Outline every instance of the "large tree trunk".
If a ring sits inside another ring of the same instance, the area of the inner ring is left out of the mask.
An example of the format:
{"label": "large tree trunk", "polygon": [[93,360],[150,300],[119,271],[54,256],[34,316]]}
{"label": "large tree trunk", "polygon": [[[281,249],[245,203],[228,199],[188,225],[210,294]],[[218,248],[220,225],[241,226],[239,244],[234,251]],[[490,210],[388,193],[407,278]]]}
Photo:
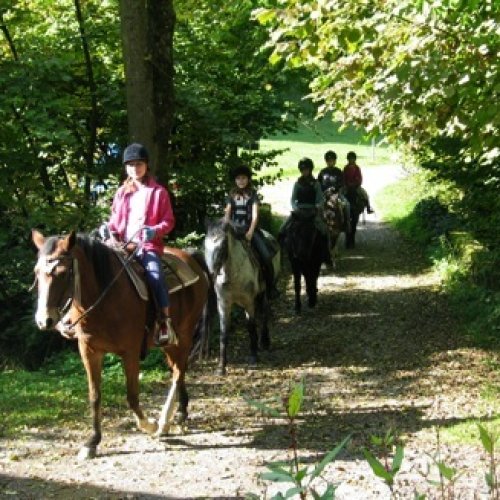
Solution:
{"label": "large tree trunk", "polygon": [[172,0],[120,0],[120,11],[125,72],[129,135],[131,141],[141,142],[147,147],[150,154],[150,163],[152,171],[163,181],[167,180],[168,164],[169,142],[173,119],[174,92],[173,87],[173,36],[175,20],[175,14]]}

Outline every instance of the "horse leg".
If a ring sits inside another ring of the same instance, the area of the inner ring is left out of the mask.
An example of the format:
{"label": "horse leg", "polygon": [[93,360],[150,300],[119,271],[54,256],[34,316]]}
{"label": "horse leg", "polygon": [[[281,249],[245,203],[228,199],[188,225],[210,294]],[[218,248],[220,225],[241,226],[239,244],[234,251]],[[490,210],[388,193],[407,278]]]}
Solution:
{"label": "horse leg", "polygon": [[350,249],[355,247],[355,237],[360,215],[359,212],[355,211],[354,212],[352,217],[351,226]]}
{"label": "horse leg", "polygon": [[217,375],[226,375],[227,353],[227,347],[229,331],[231,324],[231,305],[219,300],[218,303],[219,304],[218,308],[220,320],[220,331],[219,362],[217,370]]}
{"label": "horse leg", "polygon": [[249,364],[251,367],[255,367],[258,361],[258,343],[257,328],[255,314],[251,314],[247,311],[247,328],[249,336],[250,345],[250,349]]}
{"label": "horse leg", "polygon": [[186,387],[184,377],[178,380],[178,402],[179,400],[178,408],[178,423],[182,423],[186,421],[188,417],[188,410],[189,396]]}
{"label": "horse leg", "polygon": [[140,369],[138,356],[124,356],[123,359],[124,370],[126,378],[127,400],[129,407],[135,415],[136,423],[139,430],[149,434],[154,434],[157,430],[158,427],[155,418],[147,418],[141,408],[139,402],[139,373]]}
{"label": "horse leg", "polygon": [[261,349],[266,350],[270,350],[270,338],[269,334],[268,321],[270,312],[270,308],[269,303],[265,294],[262,295],[259,300],[258,305],[258,315],[260,319],[260,337],[259,342]]}
{"label": "horse leg", "polygon": [[318,269],[318,273],[315,272],[315,269],[309,269],[305,275],[306,289],[308,300],[308,306],[311,308],[315,308],[317,301],[317,277],[319,273],[319,267]]}
{"label": "horse leg", "polygon": [[331,233],[331,237],[330,244],[331,242],[330,251],[332,262],[332,266],[334,270],[337,268],[338,243],[339,239],[339,232]]}
{"label": "horse leg", "polygon": [[187,412],[188,396],[185,384],[185,374],[187,367],[187,360],[181,361],[179,352],[172,351],[178,347],[166,352],[167,360],[168,365],[172,368],[172,383],[165,402],[162,408],[158,422],[157,436],[168,434],[176,408],[177,398],[179,395],[179,412],[183,422],[187,417]]}
{"label": "horse leg", "polygon": [[301,310],[301,278],[302,280],[300,269],[296,263],[292,270],[293,274],[294,285],[295,301],[295,312],[300,314]]}
{"label": "horse leg", "polygon": [[79,348],[81,357],[86,371],[88,384],[88,397],[90,405],[93,433],[80,450],[78,454],[78,459],[91,459],[96,457],[98,445],[101,441],[101,379],[103,352],[97,352],[92,349],[86,344],[79,342]]}

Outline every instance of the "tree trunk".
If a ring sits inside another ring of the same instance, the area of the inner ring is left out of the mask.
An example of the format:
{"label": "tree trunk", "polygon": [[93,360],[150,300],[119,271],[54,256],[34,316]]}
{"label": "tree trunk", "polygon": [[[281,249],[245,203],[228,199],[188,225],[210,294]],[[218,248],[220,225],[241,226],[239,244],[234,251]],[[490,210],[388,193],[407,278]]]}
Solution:
{"label": "tree trunk", "polygon": [[169,142],[173,119],[174,92],[173,87],[173,36],[175,20],[175,14],[172,0],[120,0],[120,9],[123,50],[125,69],[128,121],[130,142],[142,142],[149,150],[151,170],[162,180],[166,182],[169,162]]}

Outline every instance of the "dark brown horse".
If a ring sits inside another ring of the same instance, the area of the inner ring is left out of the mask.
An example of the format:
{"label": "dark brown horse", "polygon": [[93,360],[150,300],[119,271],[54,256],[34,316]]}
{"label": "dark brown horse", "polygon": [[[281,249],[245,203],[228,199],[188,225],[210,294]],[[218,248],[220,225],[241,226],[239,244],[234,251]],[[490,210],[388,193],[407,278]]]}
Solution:
{"label": "dark brown horse", "polygon": [[365,210],[366,203],[359,195],[357,188],[348,188],[345,195],[349,202],[350,206],[350,220],[349,229],[346,233],[346,247],[351,249],[355,247],[355,238],[358,224],[361,213]]}
{"label": "dark brown horse", "polygon": [[[208,276],[200,264],[193,256],[179,249],[169,248],[168,252],[173,253],[190,266],[199,277],[195,283],[170,295],[170,306],[174,328],[178,337],[177,342],[162,347],[166,360],[172,371],[171,387],[158,420],[146,417],[139,403],[139,374],[141,353],[153,345],[153,333],[146,328],[150,322],[151,310],[147,301],[140,297],[118,258],[115,251],[99,241],[84,235],[77,235],[73,232],[66,236],[45,237],[34,229],[32,239],[39,251],[35,272],[38,283],[38,300],[35,318],[40,330],[59,329],[66,337],[76,337],[81,357],[87,374],[93,432],[80,451],[79,458],[94,458],[101,439],[101,377],[103,358],[106,353],[114,353],[122,358],[125,373],[128,405],[135,415],[138,428],[147,433],[160,435],[168,432],[179,396],[179,410],[181,418],[187,418],[188,394],[185,385],[185,375],[194,335],[208,325],[206,304],[210,287]],[[67,329],[66,323],[71,323],[75,328]]]}
{"label": "dark brown horse", "polygon": [[309,308],[315,308],[317,301],[317,283],[321,266],[325,256],[326,236],[321,233],[316,226],[315,221],[316,215],[315,210],[302,209],[292,212],[290,222],[285,230],[284,241],[284,247],[286,248],[291,266],[294,281],[295,301],[295,312],[300,313],[302,308],[301,301],[301,281],[304,276]]}

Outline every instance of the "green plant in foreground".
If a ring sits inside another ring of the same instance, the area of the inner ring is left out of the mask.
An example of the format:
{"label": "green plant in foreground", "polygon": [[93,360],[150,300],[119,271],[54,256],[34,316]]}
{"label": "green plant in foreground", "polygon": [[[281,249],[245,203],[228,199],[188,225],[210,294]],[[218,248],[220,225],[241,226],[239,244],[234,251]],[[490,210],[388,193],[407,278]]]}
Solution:
{"label": "green plant in foreground", "polygon": [[[392,433],[391,429],[389,429],[384,436],[371,436],[371,443],[379,449],[381,454],[383,463],[378,459],[367,449],[363,449],[363,453],[375,475],[383,479],[393,494],[394,478],[400,469],[404,455],[404,447],[400,444],[396,444],[396,438]],[[391,465],[389,462],[389,456],[393,449],[396,445],[396,449]]]}
{"label": "green plant in foreground", "polygon": [[[333,461],[351,437],[346,437],[339,445],[325,455],[320,462],[311,466],[303,466],[300,462],[298,454],[297,431],[296,419],[301,409],[304,398],[305,383],[302,381],[293,387],[290,395],[281,401],[285,409],[291,440],[292,459],[287,462],[274,462],[266,465],[270,472],[261,473],[260,477],[265,480],[275,482],[286,482],[292,485],[283,495],[280,491],[271,499],[278,499],[291,498],[297,495],[302,499],[306,499],[310,494],[314,499],[331,500],[335,498],[336,485],[326,482],[326,490],[320,495],[312,484],[315,479],[320,478],[326,466]],[[276,418],[282,418],[282,413],[278,410],[262,403],[245,398],[248,404],[257,408],[264,413]],[[245,498],[252,499],[259,499],[258,495],[248,493]]]}
{"label": "green plant in foreground", "polygon": [[478,426],[481,441],[484,448],[489,455],[490,460],[489,463],[489,471],[485,475],[485,479],[488,486],[491,498],[495,500],[499,500],[499,487],[496,469],[495,446],[499,437],[488,431],[480,424],[477,424]]}
{"label": "green plant in foreground", "polygon": [[441,456],[441,441],[440,428],[436,426],[436,433],[437,449],[435,455],[428,455],[437,468],[439,476],[439,480],[427,479],[428,483],[439,488],[442,499],[451,499],[455,498],[454,486],[461,472],[445,463]]}

